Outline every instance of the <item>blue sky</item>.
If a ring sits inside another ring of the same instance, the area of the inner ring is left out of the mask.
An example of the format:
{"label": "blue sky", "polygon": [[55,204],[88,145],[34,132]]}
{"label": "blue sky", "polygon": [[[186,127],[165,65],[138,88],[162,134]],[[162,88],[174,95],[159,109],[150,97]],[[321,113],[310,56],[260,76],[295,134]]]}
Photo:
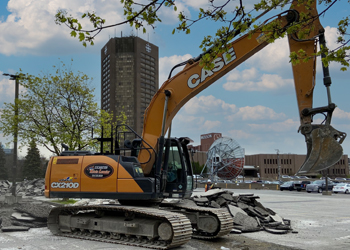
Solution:
{"label": "blue sky", "polygon": [[[2,73],[16,73],[20,70],[33,75],[52,72],[52,67],[62,61],[68,65],[73,60],[72,69],[83,72],[93,79],[92,84],[95,88],[96,101],[100,104],[100,51],[110,37],[134,34],[158,46],[160,55],[160,85],[165,81],[170,70],[176,64],[201,53],[199,45],[204,36],[209,34],[213,35],[217,24],[199,23],[192,27],[190,35],[171,33],[176,24],[176,13],[168,10],[161,13],[163,24],[157,24],[156,30],[149,28],[147,34],[135,31],[128,26],[118,27],[102,31],[97,37],[94,46],[83,47],[75,38],[70,37],[70,32],[65,26],[59,26],[54,23],[54,15],[58,9],[65,9],[75,16],[84,11],[94,11],[107,20],[107,25],[123,20],[122,11],[119,0],[69,0],[0,0],[0,107],[5,102],[14,102],[14,82],[3,76]],[[281,39],[270,45],[189,101],[180,111],[173,121],[172,136],[187,136],[193,139],[195,145],[200,144],[200,135],[212,132],[219,132],[236,140],[245,150],[246,154],[275,153],[277,148],[282,153],[306,154],[306,146],[303,135],[297,133],[299,121],[291,68],[288,57],[289,53],[287,40]],[[348,134],[350,130],[350,107],[348,103],[350,72],[340,72],[339,66],[334,63],[329,67],[333,83],[331,87],[332,99],[338,106],[333,116],[333,127]],[[338,47],[335,42],[337,18],[349,15],[349,4],[345,1],[339,1],[320,21],[326,29],[326,40],[330,48]],[[316,88],[314,94],[314,107],[327,105],[326,92],[322,79],[322,70],[318,61]],[[193,9],[204,6],[208,0],[176,1],[179,9],[193,15]],[[343,142],[344,154],[350,154],[350,138]],[[245,2],[248,6],[255,2],[250,0]],[[6,141],[0,133],[0,141]],[[326,7],[318,6],[319,12]]]}

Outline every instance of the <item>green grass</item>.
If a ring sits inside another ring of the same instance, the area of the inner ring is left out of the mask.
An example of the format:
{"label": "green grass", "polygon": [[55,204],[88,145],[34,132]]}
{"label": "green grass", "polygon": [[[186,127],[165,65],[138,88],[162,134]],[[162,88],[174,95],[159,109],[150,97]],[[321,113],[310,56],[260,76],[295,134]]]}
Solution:
{"label": "green grass", "polygon": [[57,203],[66,205],[67,204],[73,204],[77,202],[76,200],[71,200],[73,199],[63,200],[65,199],[61,200],[54,200],[51,202],[56,202]]}

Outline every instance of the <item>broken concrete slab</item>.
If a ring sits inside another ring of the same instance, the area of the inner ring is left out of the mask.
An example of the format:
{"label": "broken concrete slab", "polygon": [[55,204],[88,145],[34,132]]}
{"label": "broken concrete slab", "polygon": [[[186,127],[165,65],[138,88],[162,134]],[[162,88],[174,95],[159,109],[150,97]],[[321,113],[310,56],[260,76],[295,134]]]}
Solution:
{"label": "broken concrete slab", "polygon": [[21,200],[22,202],[22,196],[15,196],[8,194],[5,195],[4,203],[10,205],[12,205],[20,202]]}
{"label": "broken concrete slab", "polygon": [[233,219],[235,224],[242,226],[241,232],[252,232],[261,230],[261,228],[254,217],[251,217],[247,215],[245,215],[241,213],[237,213],[235,217]]}
{"label": "broken concrete slab", "polygon": [[10,232],[23,231],[27,231],[31,228],[28,227],[20,226],[5,226],[7,227],[2,227],[1,230],[3,232]]}
{"label": "broken concrete slab", "polygon": [[276,214],[274,215],[269,215],[269,216],[272,220],[276,222],[280,222],[284,224],[283,218],[280,216]]}
{"label": "broken concrete slab", "polygon": [[233,217],[238,213],[241,213],[247,215],[247,213],[242,209],[236,206],[228,204],[230,205],[227,206],[230,213]]}
{"label": "broken concrete slab", "polygon": [[[233,218],[234,228],[238,232],[233,232],[231,233],[244,232],[251,232],[263,230],[273,233],[282,233],[282,231],[286,231],[291,232],[292,230],[289,220],[286,220],[279,216],[273,211],[265,207],[259,202],[256,200],[261,198],[253,194],[240,194],[236,195],[232,191],[215,189],[207,192],[197,193],[191,198],[197,206],[207,206],[217,208],[226,208],[230,213]],[[209,203],[204,203],[203,197],[207,199]]]}
{"label": "broken concrete slab", "polygon": [[[44,194],[45,184],[45,180],[43,179],[36,179],[32,180],[25,180],[21,182],[17,182],[16,185],[16,192],[17,196],[41,196]],[[11,193],[12,189],[12,183],[7,180],[0,180],[0,194],[4,195],[5,194]]]}
{"label": "broken concrete slab", "polygon": [[29,215],[25,213],[13,212],[15,213],[12,213],[11,217],[14,219],[22,221],[33,221],[36,219],[34,218]]}

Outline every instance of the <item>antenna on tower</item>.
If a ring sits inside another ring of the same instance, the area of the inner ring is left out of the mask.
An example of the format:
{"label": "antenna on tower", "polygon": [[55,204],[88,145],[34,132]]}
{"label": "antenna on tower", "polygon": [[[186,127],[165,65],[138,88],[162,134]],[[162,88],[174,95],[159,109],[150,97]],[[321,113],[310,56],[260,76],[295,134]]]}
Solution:
{"label": "antenna on tower", "polygon": [[114,34],[115,32],[114,37],[116,37],[116,28],[115,30]]}
{"label": "antenna on tower", "polygon": [[148,36],[148,43],[149,41],[149,33],[147,34]]}

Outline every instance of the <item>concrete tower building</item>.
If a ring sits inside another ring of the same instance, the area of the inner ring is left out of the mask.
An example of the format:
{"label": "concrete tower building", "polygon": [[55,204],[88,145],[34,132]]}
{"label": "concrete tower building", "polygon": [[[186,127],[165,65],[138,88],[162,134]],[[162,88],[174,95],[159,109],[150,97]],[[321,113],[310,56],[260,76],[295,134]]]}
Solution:
{"label": "concrete tower building", "polygon": [[145,109],[147,108],[153,96],[158,89],[159,83],[158,75],[159,67],[158,61],[159,56],[158,47],[138,37],[132,36],[129,37],[111,38],[101,50],[101,108],[118,116],[122,112],[126,113],[127,119],[126,124],[133,128],[137,133],[141,135],[143,127],[143,117]]}

